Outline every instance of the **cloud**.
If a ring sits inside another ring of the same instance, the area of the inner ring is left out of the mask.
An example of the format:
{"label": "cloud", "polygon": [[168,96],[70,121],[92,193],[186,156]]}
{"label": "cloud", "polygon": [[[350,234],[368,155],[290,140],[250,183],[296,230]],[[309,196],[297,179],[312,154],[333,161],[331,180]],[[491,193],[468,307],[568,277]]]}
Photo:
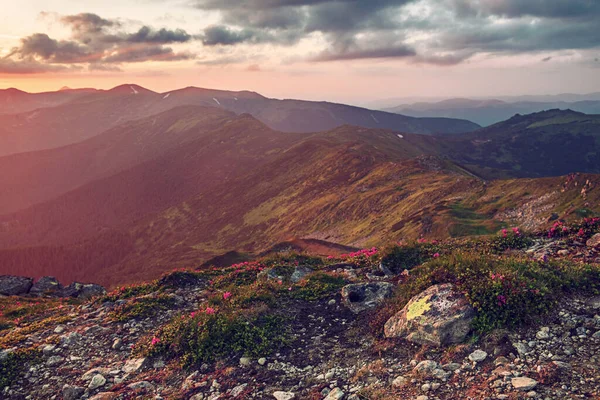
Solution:
{"label": "cloud", "polygon": [[[210,46],[241,46],[264,43],[289,46],[317,34],[326,44],[317,56],[308,56],[309,60],[320,62],[371,58],[375,59],[402,58],[414,63],[427,63],[443,66],[456,65],[478,54],[513,54],[559,50],[600,49],[600,2],[591,0],[347,0],[194,0],[193,5],[198,9],[215,12],[220,15],[220,22],[204,33],[204,44]],[[363,37],[378,37],[382,42],[365,41]]]}
{"label": "cloud", "polygon": [[[65,40],[54,39],[43,33],[35,33],[21,39],[20,46],[13,48],[3,61],[3,70],[22,70],[31,73],[38,73],[62,70],[72,66],[79,68],[87,64],[88,71],[120,71],[120,64],[150,61],[168,62],[194,59],[195,55],[188,51],[176,52],[166,45],[186,43],[193,40],[193,36],[181,29],[172,30],[163,28],[156,30],[146,25],[133,32],[127,32],[120,21],[103,18],[95,14],[83,13],[58,17],[58,21],[71,29],[71,37]],[[54,15],[45,12],[44,15]]]}
{"label": "cloud", "polygon": [[0,74],[39,74],[46,73],[63,71],[68,69],[68,67],[43,64],[31,59],[15,61],[7,58],[0,59]]}

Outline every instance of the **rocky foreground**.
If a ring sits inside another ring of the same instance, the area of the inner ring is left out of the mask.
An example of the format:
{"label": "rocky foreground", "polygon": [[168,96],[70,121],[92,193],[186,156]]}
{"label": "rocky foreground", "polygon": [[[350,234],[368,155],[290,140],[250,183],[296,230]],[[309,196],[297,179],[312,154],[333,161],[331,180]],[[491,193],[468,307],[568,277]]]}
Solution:
{"label": "rocky foreground", "polygon": [[[546,313],[526,316],[526,322],[487,329],[478,328],[489,309],[520,320],[524,314],[510,301],[519,280],[511,280],[508,269],[490,275],[495,305],[474,304],[474,292],[462,289],[460,281],[435,283],[403,302],[403,290],[430,276],[417,271],[445,263],[447,247],[438,244],[420,249],[420,254],[429,254],[423,266],[396,268],[374,248],[345,257],[332,257],[321,265],[307,258],[283,257],[238,265],[219,271],[175,272],[154,283],[120,289],[89,301],[54,299],[38,305],[30,297],[1,297],[5,325],[0,340],[0,398],[7,399],[278,399],[472,399],[600,399],[600,297],[593,293],[600,282],[579,282],[586,290],[570,290],[556,297]],[[560,262],[576,263],[579,258],[587,261],[585,280],[596,279],[597,245],[590,234],[587,243],[576,236],[535,237],[503,251],[494,260],[509,256],[535,264],[544,274]],[[268,315],[280,323],[265,330],[246,330],[246,325],[263,329],[256,319],[247,319],[239,328],[252,340],[234,349],[235,332],[222,325],[237,321],[239,309],[245,315]],[[209,342],[178,340],[195,328],[194,338],[213,334],[200,328],[219,321],[219,335],[231,335],[231,348],[221,353],[217,334]],[[5,315],[14,311],[18,301],[37,311],[10,323]],[[537,297],[545,287],[532,285],[526,292]]]}

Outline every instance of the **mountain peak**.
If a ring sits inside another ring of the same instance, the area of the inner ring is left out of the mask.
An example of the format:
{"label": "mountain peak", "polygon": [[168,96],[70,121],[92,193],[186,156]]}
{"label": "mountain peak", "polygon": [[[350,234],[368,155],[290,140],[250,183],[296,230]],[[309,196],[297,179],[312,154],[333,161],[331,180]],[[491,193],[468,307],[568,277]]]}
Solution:
{"label": "mountain peak", "polygon": [[157,92],[154,92],[141,86],[134,84],[124,84],[115,87],[107,91],[108,93],[121,94],[129,94],[133,95],[142,94],[154,94]]}

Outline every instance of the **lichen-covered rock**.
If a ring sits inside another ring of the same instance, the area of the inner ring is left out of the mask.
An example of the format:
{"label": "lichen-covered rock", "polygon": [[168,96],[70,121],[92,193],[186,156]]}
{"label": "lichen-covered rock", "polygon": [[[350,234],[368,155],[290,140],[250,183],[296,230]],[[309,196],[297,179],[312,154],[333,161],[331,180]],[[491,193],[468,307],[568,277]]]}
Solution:
{"label": "lichen-covered rock", "polygon": [[41,278],[33,284],[29,294],[33,296],[62,296],[63,287],[56,278],[50,276],[46,276]]}
{"label": "lichen-covered rock", "polygon": [[471,329],[471,324],[475,314],[473,307],[469,304],[465,296],[454,291],[452,284],[439,284],[431,287],[411,299],[405,307],[386,322],[384,329],[385,336],[391,338],[403,338],[415,343],[440,346],[462,342]]}
{"label": "lichen-covered rock", "polygon": [[13,276],[9,275],[0,276],[0,295],[10,296],[17,295],[23,295],[28,293],[31,288],[33,284],[33,280],[30,278]]}
{"label": "lichen-covered rock", "polygon": [[344,303],[353,313],[359,313],[377,306],[383,302],[387,298],[392,297],[394,285],[387,282],[371,282],[369,283],[353,284],[343,287],[341,293]]}

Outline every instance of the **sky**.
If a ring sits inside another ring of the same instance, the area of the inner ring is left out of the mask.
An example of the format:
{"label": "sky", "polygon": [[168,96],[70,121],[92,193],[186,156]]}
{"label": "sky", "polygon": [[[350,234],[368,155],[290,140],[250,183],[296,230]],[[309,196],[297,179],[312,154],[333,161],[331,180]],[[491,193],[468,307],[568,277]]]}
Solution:
{"label": "sky", "polygon": [[65,86],[107,88],[126,83],[135,83],[157,91],[165,91],[188,86],[233,90],[254,90],[271,97],[363,103],[379,99],[410,97],[453,97],[600,92],[600,0],[20,0],[1,0],[3,4],[0,19],[0,88],[16,87],[31,92],[55,90]]}

